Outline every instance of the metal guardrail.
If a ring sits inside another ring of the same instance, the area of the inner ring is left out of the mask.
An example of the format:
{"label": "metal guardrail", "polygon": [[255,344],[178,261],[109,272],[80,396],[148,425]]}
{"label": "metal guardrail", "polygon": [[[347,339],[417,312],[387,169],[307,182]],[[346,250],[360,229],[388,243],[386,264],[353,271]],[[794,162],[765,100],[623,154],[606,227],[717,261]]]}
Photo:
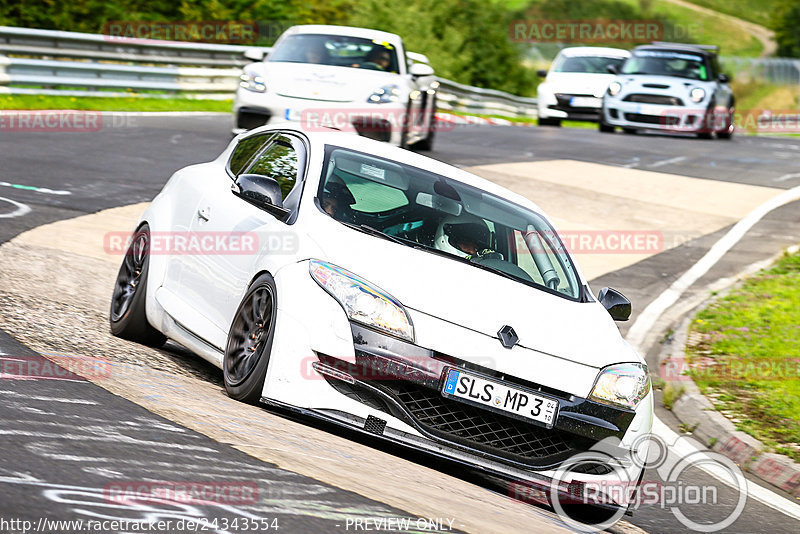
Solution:
{"label": "metal guardrail", "polygon": [[[177,94],[207,98],[231,98],[238,84],[239,68],[250,61],[243,57],[248,46],[133,39],[91,34],[0,26],[0,92],[24,94],[59,94],[79,96],[133,96],[138,91],[167,91],[168,95],[138,93],[139,96],[162,97]],[[536,100],[493,90],[482,89],[439,78],[440,86],[438,96],[439,108],[449,111],[528,117],[536,117]],[[414,59],[422,56],[409,55]],[[269,48],[259,47],[268,52]]]}

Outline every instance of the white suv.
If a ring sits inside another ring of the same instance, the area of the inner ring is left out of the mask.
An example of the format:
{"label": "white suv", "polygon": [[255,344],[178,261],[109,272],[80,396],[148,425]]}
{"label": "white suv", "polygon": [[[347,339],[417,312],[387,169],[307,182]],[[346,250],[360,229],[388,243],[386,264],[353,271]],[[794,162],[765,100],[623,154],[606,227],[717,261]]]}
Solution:
{"label": "white suv", "polygon": [[549,72],[539,71],[538,75],[547,79],[537,87],[538,107],[538,125],[546,125],[559,126],[562,119],[594,121],[598,120],[603,95],[614,76],[608,69],[609,64],[619,68],[631,54],[626,50],[611,48],[589,47],[573,47],[563,49],[556,57],[551,66]]}

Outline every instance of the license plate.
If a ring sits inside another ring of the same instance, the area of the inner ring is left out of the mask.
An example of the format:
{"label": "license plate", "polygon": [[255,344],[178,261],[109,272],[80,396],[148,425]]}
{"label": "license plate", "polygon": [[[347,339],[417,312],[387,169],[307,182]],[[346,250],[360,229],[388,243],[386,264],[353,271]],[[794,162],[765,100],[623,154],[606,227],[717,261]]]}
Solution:
{"label": "license plate", "polygon": [[449,369],[442,390],[444,396],[490,408],[494,410],[509,413],[530,420],[542,423],[549,428],[555,424],[559,406],[558,401],[524,390],[455,369]]}
{"label": "license plate", "polygon": [[601,108],[601,99],[593,97],[572,97],[570,100],[570,105],[573,107]]}
{"label": "license plate", "polygon": [[285,120],[290,121],[296,121],[300,120],[300,118],[301,114],[299,110],[290,108],[287,108],[285,112]]}

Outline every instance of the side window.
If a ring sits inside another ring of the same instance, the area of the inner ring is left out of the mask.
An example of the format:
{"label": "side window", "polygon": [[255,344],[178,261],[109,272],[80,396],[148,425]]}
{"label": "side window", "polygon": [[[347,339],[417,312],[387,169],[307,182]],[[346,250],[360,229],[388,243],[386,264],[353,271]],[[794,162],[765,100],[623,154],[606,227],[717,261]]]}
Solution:
{"label": "side window", "polygon": [[234,176],[238,176],[245,168],[255,155],[266,143],[272,136],[272,134],[256,135],[243,139],[234,149],[229,162],[228,166],[231,172]]}
{"label": "side window", "polygon": [[253,162],[247,169],[247,173],[260,174],[274,178],[280,185],[284,201],[296,184],[298,175],[298,155],[290,140],[284,136],[278,136],[262,153],[257,156]]}

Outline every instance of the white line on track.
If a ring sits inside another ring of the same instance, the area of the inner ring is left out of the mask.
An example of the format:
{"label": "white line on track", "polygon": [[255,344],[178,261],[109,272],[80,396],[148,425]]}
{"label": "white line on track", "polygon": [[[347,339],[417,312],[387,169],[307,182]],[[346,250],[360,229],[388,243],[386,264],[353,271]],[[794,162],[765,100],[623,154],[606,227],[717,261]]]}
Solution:
{"label": "white line on track", "polygon": [[681,156],[655,162],[646,166],[649,168],[655,168],[667,165],[682,162],[688,158],[684,156]]}
{"label": "white line on track", "polygon": [[789,180],[795,178],[800,178],[800,173],[789,173],[777,178],[773,179],[773,182],[781,182]]}
{"label": "white line on track", "polygon": [[[764,202],[732,227],[724,236],[713,245],[705,255],[646,307],[632,326],[626,337],[627,341],[641,352],[647,335],[664,312],[677,301],[690,286],[706,273],[759,221],[770,212],[788,203],[800,199],[800,185],[782,193]],[[800,505],[786,499],[767,489],[748,480],[748,496],[768,506],[794,518],[800,519]],[[677,435],[656,417],[654,421],[653,433],[665,439],[669,443],[676,443]],[[683,457],[701,449],[683,440],[674,452]]]}
{"label": "white line on track", "polygon": [[705,255],[644,309],[630,329],[626,337],[629,343],[641,351],[646,336],[664,312],[677,301],[690,286],[709,271],[752,227],[766,215],[775,209],[788,203],[800,199],[800,185],[773,197],[757,207],[735,225],[718,241],[713,245]]}
{"label": "white line on track", "polygon": [[16,210],[8,213],[0,213],[0,218],[12,218],[22,216],[30,212],[31,208],[26,205],[10,199],[4,197],[0,197],[0,201],[8,202],[17,208]]}
{"label": "white line on track", "polygon": [[[688,456],[709,458],[707,463],[697,461],[692,464],[702,470],[728,486],[737,489],[730,479],[730,475],[723,468],[719,468],[714,460],[696,451],[702,451],[688,440],[682,438],[657,417],[654,421],[653,433],[664,439],[667,443],[671,443],[670,452],[680,458],[684,458]],[[755,483],[751,480],[747,480],[747,496],[796,519],[800,520],[800,505],[787,499],[760,485]]]}
{"label": "white line on track", "polygon": [[7,187],[14,188],[22,190],[27,190],[35,192],[62,196],[65,195],[71,195],[71,191],[61,190],[54,190],[47,188],[31,186],[20,184],[14,184],[4,181],[0,181],[0,187]]}

